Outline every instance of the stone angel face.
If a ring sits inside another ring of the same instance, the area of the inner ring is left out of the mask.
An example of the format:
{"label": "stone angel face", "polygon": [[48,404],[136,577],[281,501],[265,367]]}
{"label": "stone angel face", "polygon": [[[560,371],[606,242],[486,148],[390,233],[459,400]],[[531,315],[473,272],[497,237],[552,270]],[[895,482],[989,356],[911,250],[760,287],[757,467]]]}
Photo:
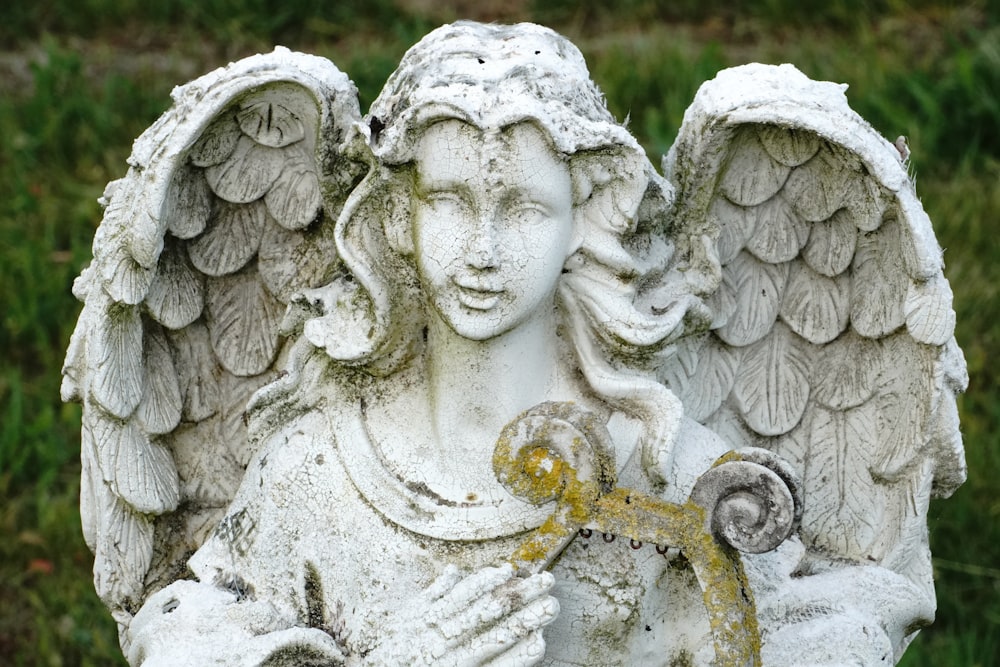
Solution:
{"label": "stone angel face", "polygon": [[474,340],[497,336],[536,316],[540,308],[550,310],[563,265],[574,249],[572,183],[567,161],[557,156],[540,130],[528,122],[486,132],[459,121],[441,121],[424,130],[415,166],[415,199],[413,203],[413,241],[419,276],[436,312],[456,333]]}
{"label": "stone angel face", "polygon": [[[174,107],[137,141],[129,173],[109,189],[93,262],[74,287],[85,306],[66,357],[64,397],[84,402],[82,510],[98,591],[119,622],[129,661],[219,661],[223,664],[431,664],[446,658],[458,664],[829,664],[849,659],[868,666],[894,661],[935,609],[925,525],[928,498],[950,493],[965,477],[954,396],[967,382],[939,248],[897,151],[848,108],[841,86],[811,81],[793,68],[752,65],[725,71],[698,91],[660,174],[630,133],[610,115],[576,47],[544,27],[460,23],[434,31],[409,50],[364,119],[351,82],[326,60],[280,50],[231,65],[177,90]],[[493,456],[515,440],[533,457],[515,462],[545,493],[522,495]],[[785,523],[774,541],[754,541],[779,513]],[[747,500],[769,484],[788,502]]]}

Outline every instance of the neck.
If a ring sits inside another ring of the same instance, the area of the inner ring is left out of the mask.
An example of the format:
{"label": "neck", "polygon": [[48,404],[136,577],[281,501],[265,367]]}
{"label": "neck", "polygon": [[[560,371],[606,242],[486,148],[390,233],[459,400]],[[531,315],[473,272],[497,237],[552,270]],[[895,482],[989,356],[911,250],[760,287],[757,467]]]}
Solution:
{"label": "neck", "polygon": [[550,398],[567,398],[567,383],[562,372],[552,309],[541,309],[545,312],[501,335],[484,341],[471,340],[457,334],[432,311],[429,318],[427,367],[432,417],[441,463],[457,480],[475,484],[486,479],[495,484],[491,463],[494,443],[503,427],[522,411]]}

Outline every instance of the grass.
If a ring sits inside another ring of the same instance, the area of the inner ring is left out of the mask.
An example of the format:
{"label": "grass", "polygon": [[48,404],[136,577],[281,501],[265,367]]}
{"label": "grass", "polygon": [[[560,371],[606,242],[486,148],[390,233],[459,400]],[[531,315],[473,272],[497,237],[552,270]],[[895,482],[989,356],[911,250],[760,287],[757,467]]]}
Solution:
{"label": "grass", "polygon": [[966,157],[953,172],[945,165],[921,180],[924,204],[936,226],[939,241],[946,250],[946,272],[955,289],[958,320],[957,337],[966,354],[971,384],[960,405],[970,479],[948,500],[932,502],[929,517],[939,604],[938,619],[908,650],[903,665],[912,666],[950,665],[987,667],[995,664],[1000,652],[1000,510],[997,475],[1000,470],[1000,452],[995,435],[1000,413],[997,389],[1000,385],[1000,370],[992,357],[1000,347],[1000,289],[1000,241],[991,227],[1000,208],[1000,161],[996,154]]}
{"label": "grass", "polygon": [[[363,108],[372,100],[406,48],[435,24],[463,15],[462,9],[418,1],[367,0],[365,6],[309,0],[181,0],[172,3],[131,0],[53,0],[37,3],[18,0],[5,9],[0,36],[10,58],[0,61],[0,351],[0,660],[3,665],[121,665],[113,624],[91,589],[91,556],[82,542],[76,506],[78,493],[79,409],[58,401],[59,367],[79,307],[69,293],[72,279],[90,257],[90,243],[100,215],[96,200],[107,181],[121,175],[132,140],[168,106],[170,87],[226,62],[280,43],[329,57],[352,76],[360,88]],[[935,223],[955,293],[959,341],[966,353],[972,381],[961,407],[971,477],[952,499],[931,504],[931,526],[939,594],[939,620],[908,649],[903,665],[991,666],[1000,649],[1000,451],[994,434],[1000,421],[1000,367],[994,361],[1000,342],[1000,243],[994,224],[1000,205],[1000,2],[957,4],[942,1],[850,0],[840,3],[769,1],[757,3],[626,1],[614,7],[595,2],[524,2],[479,4],[478,17],[527,18],[549,23],[580,45],[615,114],[624,118],[654,157],[664,153],[697,86],[722,67],[749,61],[794,62],[811,77],[849,82],[851,103],[886,136],[908,135],[922,201]]]}

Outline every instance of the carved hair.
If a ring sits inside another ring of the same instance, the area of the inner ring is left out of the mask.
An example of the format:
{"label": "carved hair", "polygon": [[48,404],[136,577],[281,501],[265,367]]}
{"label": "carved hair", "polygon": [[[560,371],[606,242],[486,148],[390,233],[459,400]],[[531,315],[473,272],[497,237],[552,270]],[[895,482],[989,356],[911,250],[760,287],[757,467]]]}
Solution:
{"label": "carved hair", "polygon": [[654,170],[635,138],[611,116],[576,47],[550,30],[534,25],[502,26],[460,23],[435,30],[409,50],[373,105],[366,126],[355,128],[374,156],[374,167],[348,200],[336,226],[338,250],[365,298],[360,327],[357,318],[326,319],[340,331],[321,337],[330,358],[380,374],[391,372],[412,355],[423,321],[419,280],[400,238],[409,232],[413,186],[412,165],[422,129],[445,119],[457,119],[486,130],[528,121],[542,127],[556,152],[568,158],[572,180],[575,223],[583,236],[582,246],[567,260],[556,294],[562,320],[581,370],[597,396],[642,420],[647,468],[667,465],[654,450],[670,450],[681,409],[677,398],[650,376],[658,352],[681,335],[695,321],[704,326],[705,308],[680,277],[684,253],[676,253],[668,222],[673,190]]}

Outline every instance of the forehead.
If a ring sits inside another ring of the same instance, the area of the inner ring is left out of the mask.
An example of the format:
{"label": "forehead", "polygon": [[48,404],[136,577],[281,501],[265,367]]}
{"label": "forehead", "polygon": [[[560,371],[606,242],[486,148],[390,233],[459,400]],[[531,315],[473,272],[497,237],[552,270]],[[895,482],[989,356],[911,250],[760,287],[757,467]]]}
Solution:
{"label": "forehead", "polygon": [[459,120],[450,119],[435,123],[425,130],[418,145],[415,162],[421,185],[443,185],[467,183],[474,181],[495,181],[497,185],[517,187],[542,186],[554,178],[561,183],[561,173],[569,171],[565,159],[554,150],[547,134],[534,123],[522,122],[495,129],[483,129]]}

